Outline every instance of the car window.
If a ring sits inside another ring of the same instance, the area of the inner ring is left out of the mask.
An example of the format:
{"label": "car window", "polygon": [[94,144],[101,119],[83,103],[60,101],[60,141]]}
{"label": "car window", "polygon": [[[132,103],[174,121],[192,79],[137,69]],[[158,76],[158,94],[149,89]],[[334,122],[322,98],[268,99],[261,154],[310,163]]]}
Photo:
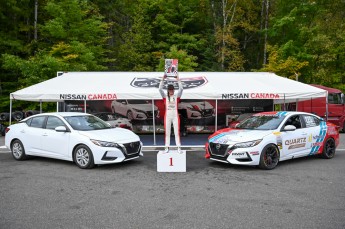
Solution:
{"label": "car window", "polygon": [[306,127],[312,127],[319,126],[320,122],[320,121],[321,120],[316,117],[308,115],[304,115],[303,117],[305,122]]}
{"label": "car window", "polygon": [[57,117],[53,116],[49,116],[47,120],[46,127],[46,129],[54,129],[59,126],[65,126],[64,122],[60,119]]}
{"label": "car window", "polygon": [[31,124],[32,118],[31,118],[27,120],[26,123],[29,127]]}
{"label": "car window", "polygon": [[37,117],[33,117],[31,123],[30,122],[30,127],[41,128],[43,128],[43,125],[46,118],[46,116],[41,116]]}
{"label": "car window", "polygon": [[111,125],[105,122],[101,119],[95,116],[91,115],[82,115],[78,116],[72,116],[64,117],[65,120],[71,125],[73,129],[82,131],[95,130],[103,129],[107,129],[111,128]]}
{"label": "car window", "polygon": [[296,127],[296,129],[298,129],[302,128],[302,124],[300,118],[300,116],[298,115],[293,115],[295,116],[290,116],[292,117],[288,118],[284,125],[284,127],[288,125],[292,125]]}

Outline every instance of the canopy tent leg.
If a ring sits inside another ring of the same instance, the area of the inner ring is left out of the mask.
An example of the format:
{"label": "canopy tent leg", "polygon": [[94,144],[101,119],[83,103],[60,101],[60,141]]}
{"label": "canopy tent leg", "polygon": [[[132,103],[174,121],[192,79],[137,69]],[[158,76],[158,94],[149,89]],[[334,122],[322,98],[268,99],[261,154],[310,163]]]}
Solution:
{"label": "canopy tent leg", "polygon": [[215,116],[215,131],[217,131],[217,126],[218,112],[218,101],[216,98],[216,106],[215,113],[216,111]]}
{"label": "canopy tent leg", "polygon": [[153,145],[156,145],[156,134],[155,121],[155,117],[154,104],[154,100],[152,100],[152,107],[153,121]]}
{"label": "canopy tent leg", "polygon": [[40,100],[40,113],[42,113],[42,100]]}
{"label": "canopy tent leg", "polygon": [[11,125],[12,117],[12,98],[10,98],[10,110],[9,121],[9,125]]}
{"label": "canopy tent leg", "polygon": [[286,111],[285,96],[285,95],[284,93],[284,98],[283,107],[284,105],[283,111]]}
{"label": "canopy tent leg", "polygon": [[56,105],[56,111],[59,112],[59,102],[57,102]]}
{"label": "canopy tent leg", "polygon": [[84,100],[84,113],[87,113],[86,108],[86,100]]}
{"label": "canopy tent leg", "polygon": [[328,91],[326,91],[326,112],[325,116],[326,118],[326,122],[328,119]]}
{"label": "canopy tent leg", "polygon": [[298,111],[298,99],[296,99],[296,111]]}

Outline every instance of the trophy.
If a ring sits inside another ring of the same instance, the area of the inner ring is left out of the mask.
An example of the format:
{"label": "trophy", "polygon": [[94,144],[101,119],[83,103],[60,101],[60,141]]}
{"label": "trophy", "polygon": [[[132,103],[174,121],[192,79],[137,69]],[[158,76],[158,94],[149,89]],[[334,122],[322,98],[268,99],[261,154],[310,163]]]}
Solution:
{"label": "trophy", "polygon": [[178,73],[178,59],[165,59],[165,76],[167,77],[176,78]]}

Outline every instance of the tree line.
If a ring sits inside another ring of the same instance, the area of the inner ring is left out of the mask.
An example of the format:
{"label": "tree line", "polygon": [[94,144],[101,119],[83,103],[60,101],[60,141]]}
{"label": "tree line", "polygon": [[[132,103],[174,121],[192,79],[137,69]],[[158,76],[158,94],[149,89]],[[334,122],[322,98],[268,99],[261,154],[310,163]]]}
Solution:
{"label": "tree line", "polygon": [[[0,85],[0,111],[9,110],[9,93],[54,77],[57,71],[163,71],[165,58],[179,58],[179,71],[269,71],[281,76],[307,83],[321,84],[345,90],[345,22],[345,2],[341,0],[167,0],[8,0],[0,0],[0,48],[1,52],[0,61],[1,74]],[[34,106],[26,103],[15,103],[17,107]]]}

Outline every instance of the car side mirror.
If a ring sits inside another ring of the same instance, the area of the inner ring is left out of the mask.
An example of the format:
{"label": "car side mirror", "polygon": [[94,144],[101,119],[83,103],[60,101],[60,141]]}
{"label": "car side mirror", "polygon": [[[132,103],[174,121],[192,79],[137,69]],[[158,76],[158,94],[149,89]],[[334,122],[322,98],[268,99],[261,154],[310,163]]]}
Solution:
{"label": "car side mirror", "polygon": [[289,125],[285,126],[283,130],[286,131],[295,131],[296,129],[296,127],[292,125]]}
{"label": "car side mirror", "polygon": [[56,132],[67,132],[67,130],[65,126],[57,126],[55,129]]}

